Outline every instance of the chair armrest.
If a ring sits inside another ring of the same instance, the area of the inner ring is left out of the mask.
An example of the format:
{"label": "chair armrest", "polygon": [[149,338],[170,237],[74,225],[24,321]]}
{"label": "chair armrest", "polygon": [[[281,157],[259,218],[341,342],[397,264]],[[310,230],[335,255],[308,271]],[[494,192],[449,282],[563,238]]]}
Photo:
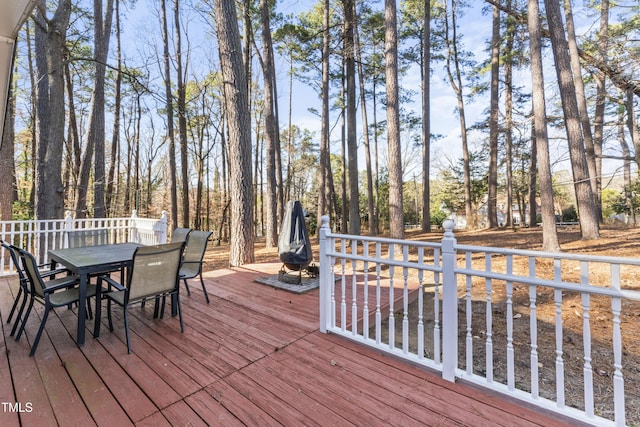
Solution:
{"label": "chair armrest", "polygon": [[109,285],[114,287],[118,290],[123,292],[126,288],[121,284],[116,281],[109,276],[107,275],[100,275],[98,278],[99,281],[106,281]]}
{"label": "chair armrest", "polygon": [[69,274],[70,272],[68,269],[64,268],[59,268],[59,269],[43,271],[40,271],[40,276],[44,278],[46,278],[57,275],[57,274],[61,274],[66,273],[64,274]]}
{"label": "chair armrest", "polygon": [[45,291],[48,292],[52,292],[57,290],[64,289],[77,285],[79,282],[79,276],[67,276],[60,279],[53,279],[44,283],[46,284]]}
{"label": "chair armrest", "polygon": [[184,260],[180,263],[183,264],[203,264],[206,262],[202,261],[186,261]]}

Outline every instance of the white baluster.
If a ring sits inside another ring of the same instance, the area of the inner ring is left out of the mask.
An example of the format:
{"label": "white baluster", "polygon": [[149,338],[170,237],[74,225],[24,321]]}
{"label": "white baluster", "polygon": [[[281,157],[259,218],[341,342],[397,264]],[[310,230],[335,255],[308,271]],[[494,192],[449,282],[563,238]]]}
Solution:
{"label": "white baluster", "polygon": [[342,331],[346,331],[346,257],[346,239],[342,238],[341,241],[341,306],[341,327]]}
{"label": "white baluster", "polygon": [[[556,311],[556,323],[555,327],[556,337],[556,392],[557,408],[565,408],[564,368],[563,354],[562,301],[562,289],[554,289],[554,299]],[[558,259],[554,259],[554,280],[557,282],[561,282],[562,278],[561,273],[561,261]]]}
{"label": "white baluster", "polygon": [[[358,307],[357,300],[357,283],[356,272],[357,262],[355,258],[351,261],[352,275],[352,310],[351,314],[352,328],[352,335],[357,335],[358,329],[358,315],[357,311]],[[352,255],[357,256],[357,250],[358,244],[356,239],[351,240],[352,250]]]}
{"label": "white baluster", "polygon": [[365,339],[369,339],[369,316],[368,297],[368,271],[369,259],[368,261],[369,253],[369,242],[364,240],[363,245],[363,255],[365,259],[363,266],[363,279],[364,283],[363,296],[364,299],[363,304],[363,335]]}
{"label": "white baluster", "polygon": [[[394,265],[390,264],[389,271],[389,300],[390,304],[389,311],[389,338],[388,345],[389,343],[389,348],[393,349],[395,346],[395,325],[394,302]],[[389,243],[389,260],[394,261],[394,249],[395,247],[393,243]]]}
{"label": "white baluster", "polygon": [[[537,285],[529,285],[530,317],[531,356],[531,394],[533,399],[539,399],[539,380],[538,363],[539,363],[537,339]],[[536,278],[535,258],[530,256],[529,261],[529,278]]]}
{"label": "white baluster", "polygon": [[[626,425],[625,403],[624,380],[622,372],[623,363],[622,362],[622,345],[621,322],[622,298],[614,297],[611,302],[612,306],[613,322],[613,342],[614,364],[613,386],[614,390],[614,417],[616,426],[622,426]],[[620,264],[611,264],[610,280],[612,288],[620,291],[621,287]]]}
{"label": "white baluster", "polygon": [[[418,279],[419,283],[418,296],[418,316],[417,333],[418,335],[417,352],[418,359],[424,359],[424,334],[423,311],[424,297],[423,268],[418,268]],[[418,251],[418,264],[422,267],[424,264],[424,248],[419,246]]]}
{"label": "white baluster", "polygon": [[[506,283],[507,304],[506,309],[507,341],[507,385],[510,390],[515,390],[515,371],[513,337],[513,323],[514,319],[513,312],[513,282],[509,279]],[[507,255],[507,269],[506,271],[507,275],[511,276],[513,272],[513,259],[512,255]]]}
{"label": "white baluster", "polygon": [[593,372],[591,362],[591,340],[590,313],[590,294],[586,293],[582,293],[581,298],[583,314],[583,336],[584,358],[584,365],[583,369],[584,377],[584,392],[585,412],[588,417],[594,417],[594,400],[593,377]]}
{"label": "white baluster", "polygon": [[[403,334],[402,343],[403,353],[408,355],[409,349],[409,331],[408,308],[408,269],[405,264],[403,267],[403,321],[402,326]],[[408,261],[408,245],[403,245],[403,262],[406,264]]]}
{"label": "white baluster", "polygon": [[[466,291],[465,295],[466,311],[466,347],[465,351],[466,357],[466,371],[468,375],[473,374],[473,341],[472,318],[472,299],[471,295],[472,287],[472,279],[470,275],[466,275]],[[472,252],[466,252],[465,257],[465,266],[468,271],[472,268]]]}
{"label": "white baluster", "polygon": [[[486,291],[486,330],[485,353],[486,378],[489,383],[493,382],[493,363],[492,320],[492,279],[489,277],[485,279]],[[491,272],[492,258],[490,253],[487,253],[485,257],[485,270],[488,274]]]}
{"label": "white baluster", "polygon": [[381,331],[382,327],[381,324],[382,320],[381,305],[381,280],[380,276],[381,270],[381,265],[380,261],[381,257],[381,243],[377,241],[376,246],[376,339],[376,344],[379,345],[381,344]]}

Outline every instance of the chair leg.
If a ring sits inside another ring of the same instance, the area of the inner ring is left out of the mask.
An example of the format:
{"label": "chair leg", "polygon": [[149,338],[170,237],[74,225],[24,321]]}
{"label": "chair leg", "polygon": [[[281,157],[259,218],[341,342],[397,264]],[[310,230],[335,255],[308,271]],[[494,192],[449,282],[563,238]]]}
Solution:
{"label": "chair leg", "polygon": [[23,299],[20,307],[17,314],[17,317],[13,326],[11,332],[10,336],[14,336],[16,331],[18,327],[21,323],[23,316],[24,309],[26,305],[28,297],[26,293],[23,295]]}
{"label": "chair leg", "polygon": [[15,341],[19,341],[20,338],[24,330],[27,321],[31,311],[33,307],[34,299],[35,298],[31,297],[27,310],[22,320],[20,328],[18,331],[18,333],[15,338]]}
{"label": "chair leg", "polygon": [[175,300],[178,313],[180,322],[181,332],[182,334],[184,331],[184,327],[183,323],[182,312],[180,302],[179,293],[176,293],[175,296]]}
{"label": "chair leg", "polygon": [[[20,299],[21,299],[23,292],[22,287],[19,287],[18,293],[15,299],[11,310],[7,320],[7,324],[9,324],[10,323],[17,306]],[[26,299],[26,294],[25,297]]]}
{"label": "chair leg", "polygon": [[166,295],[163,295],[162,298],[162,300],[160,312],[160,318],[162,318],[164,317],[164,313],[166,304]]}
{"label": "chair leg", "polygon": [[187,291],[187,295],[191,296],[190,295],[190,291],[189,287],[187,283],[187,279],[183,279],[185,287]]}
{"label": "chair leg", "polygon": [[128,354],[130,354],[131,353],[130,338],[128,320],[128,312],[127,307],[123,307],[124,313],[125,333],[126,334],[127,348]]}
{"label": "chair leg", "polygon": [[208,294],[203,280],[202,275],[200,275],[200,279],[202,287],[205,297],[207,303],[208,305],[210,301],[209,300]]}
{"label": "chair leg", "polygon": [[30,357],[33,357],[37,348],[40,339],[46,323],[51,308],[47,305],[45,308],[45,310],[39,329],[35,339],[32,345],[32,347],[30,353]]}
{"label": "chair leg", "polygon": [[160,305],[160,303],[158,297],[155,297],[154,300],[154,311],[153,318],[156,319],[159,317]]}
{"label": "chair leg", "polygon": [[114,329],[115,328],[113,328],[111,308],[112,303],[111,299],[108,299],[107,302],[108,321],[109,328],[112,333]]}
{"label": "chair leg", "polygon": [[93,313],[90,302],[90,298],[87,298],[85,303],[86,311],[86,315],[85,317],[89,320],[93,320]]}

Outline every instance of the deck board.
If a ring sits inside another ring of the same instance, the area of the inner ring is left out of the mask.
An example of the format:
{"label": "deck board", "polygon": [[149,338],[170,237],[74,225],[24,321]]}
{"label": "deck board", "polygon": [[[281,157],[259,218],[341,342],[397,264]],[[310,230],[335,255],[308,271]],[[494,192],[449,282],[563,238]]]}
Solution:
{"label": "deck board", "polygon": [[299,295],[255,283],[254,279],[276,273],[279,263],[221,269],[205,273],[205,283],[212,303],[207,305],[198,280],[190,281],[191,297],[181,292],[185,331],[181,334],[178,319],[170,317],[168,305],[163,319],[154,319],[152,304],[130,309],[132,354],[127,354],[122,309],[114,306],[114,332],[109,331],[104,306],[100,338],[92,339],[93,321],[87,322],[88,339],[82,348],[75,346],[77,310],[58,309],[51,315],[35,357],[28,357],[31,341],[36,333],[43,307],[37,306],[28,323],[25,337],[16,343],[9,335],[11,326],[5,323],[17,288],[16,279],[0,278],[0,317],[3,321],[0,345],[4,350],[0,356],[0,400],[9,402],[32,403],[33,411],[29,413],[0,411],[0,425],[115,425],[160,426],[164,425],[285,426],[407,425],[542,426],[569,424],[559,417],[468,385],[444,381],[436,374],[337,336],[318,332],[318,289]]}

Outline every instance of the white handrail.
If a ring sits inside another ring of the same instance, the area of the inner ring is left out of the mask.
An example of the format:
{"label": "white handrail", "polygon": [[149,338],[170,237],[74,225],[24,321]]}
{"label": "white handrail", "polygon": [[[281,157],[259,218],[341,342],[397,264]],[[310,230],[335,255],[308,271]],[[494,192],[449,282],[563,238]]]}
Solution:
{"label": "white handrail", "polygon": [[[48,263],[47,253],[49,249],[68,247],[67,232],[72,230],[83,229],[107,229],[110,243],[133,242],[148,245],[166,243],[167,239],[167,213],[163,211],[160,219],[144,218],[139,218],[134,210],[131,217],[111,218],[92,218],[74,219],[68,210],[64,219],[52,220],[40,220],[0,221],[0,239],[14,245],[25,249],[31,252],[39,263]],[[15,274],[15,265],[10,261],[10,257],[3,248],[0,252],[0,276]]]}
{"label": "white handrail", "polygon": [[[332,233],[325,215],[320,230],[320,331],[337,334],[402,358],[440,371],[444,379],[451,381],[460,378],[585,422],[603,425],[626,425],[625,406],[622,315],[626,300],[640,301],[640,292],[632,285],[640,274],[640,259],[457,245],[450,220],[443,224],[445,232],[440,243],[422,242]],[[612,350],[608,364],[611,368],[611,397],[595,389],[592,361],[595,344],[590,329],[606,318],[611,335],[606,343],[596,343]],[[581,352],[582,370],[578,373],[568,370],[568,355],[563,346],[565,336],[565,317],[581,315],[582,343],[572,350],[574,360],[576,348]],[[565,378],[569,376],[582,378],[584,397],[577,403],[565,396]],[[604,298],[610,300],[610,312],[594,319],[592,301]],[[540,360],[551,353],[555,361],[547,364],[555,370],[555,378],[541,377]],[[541,339],[552,324],[555,340],[553,349],[541,349]],[[518,330],[528,332],[516,336],[515,322],[521,317],[529,319],[529,326],[519,324]],[[433,298],[429,313],[423,312],[423,303],[429,297]],[[409,313],[410,302],[416,299],[419,312]],[[530,362],[528,368],[515,363],[517,356]],[[411,328],[416,329],[417,342],[409,342]],[[473,308],[483,307],[481,320]],[[474,345],[482,344],[483,350],[474,352]],[[530,378],[530,384],[523,384],[522,377]],[[545,311],[554,313],[547,322]],[[549,383],[556,387],[549,393]],[[601,274],[603,265],[608,274]],[[522,353],[525,343],[528,353]]]}

